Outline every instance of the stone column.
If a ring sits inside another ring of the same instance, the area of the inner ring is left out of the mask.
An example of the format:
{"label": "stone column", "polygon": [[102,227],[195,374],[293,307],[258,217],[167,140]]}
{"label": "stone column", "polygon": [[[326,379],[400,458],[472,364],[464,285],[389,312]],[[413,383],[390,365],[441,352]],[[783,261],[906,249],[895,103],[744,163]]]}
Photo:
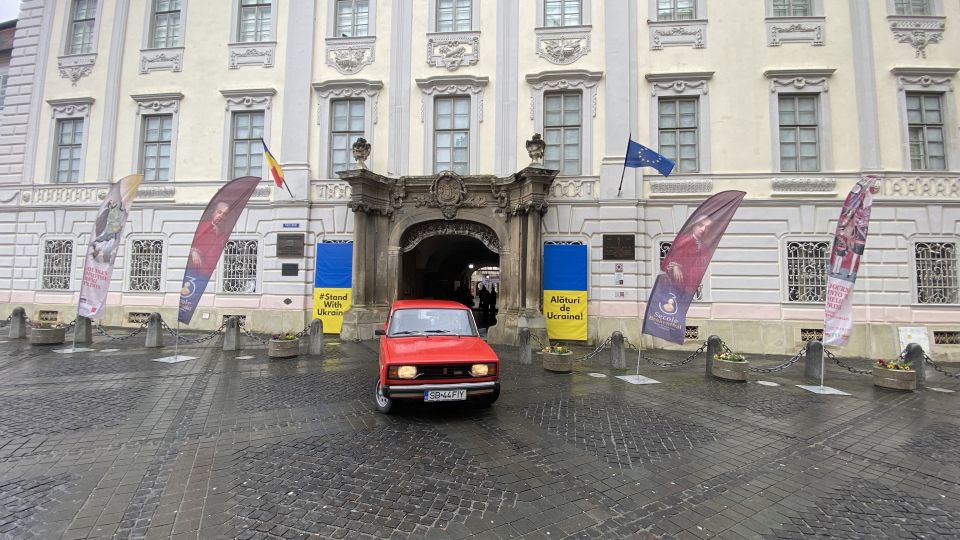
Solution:
{"label": "stone column", "polygon": [[626,368],[624,338],[621,332],[615,330],[611,337],[611,346],[610,353],[611,367],[615,369],[622,369]]}
{"label": "stone column", "polygon": [[92,332],[91,321],[89,318],[82,316],[78,316],[74,328],[74,344],[88,344],[93,342],[92,337]]}
{"label": "stone column", "polygon": [[[281,133],[280,145],[270,145],[272,151],[280,150],[276,157],[281,160],[285,175],[285,181],[297,200],[310,199],[309,155],[312,149],[307,136],[313,116],[310,109],[311,97],[312,68],[314,59],[315,2],[293,2],[286,3],[289,15],[287,30],[283,38],[286,45]],[[289,195],[282,193],[277,198],[286,201]],[[270,135],[266,134],[265,139],[270,143]]]}
{"label": "stone column", "polygon": [[714,356],[722,351],[722,342],[721,338],[715,335],[710,335],[707,341],[707,348],[705,353],[706,361],[705,374],[707,378],[713,378],[712,370],[713,360]]}
{"label": "stone column", "polygon": [[159,313],[153,312],[148,319],[147,334],[145,347],[150,348],[163,347],[162,330],[162,319]]}
{"label": "stone column", "polygon": [[804,373],[805,377],[817,381],[821,380],[824,350],[822,342],[815,340],[807,341],[804,366],[805,366]]}

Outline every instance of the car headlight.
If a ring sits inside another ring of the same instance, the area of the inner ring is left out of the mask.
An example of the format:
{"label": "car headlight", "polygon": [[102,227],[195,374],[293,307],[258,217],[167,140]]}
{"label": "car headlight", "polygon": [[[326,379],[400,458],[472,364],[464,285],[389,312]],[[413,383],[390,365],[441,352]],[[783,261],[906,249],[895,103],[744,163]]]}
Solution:
{"label": "car headlight", "polygon": [[390,366],[388,370],[388,378],[395,379],[415,379],[417,376],[417,370],[416,366],[408,365],[401,366]]}
{"label": "car headlight", "polygon": [[470,373],[472,377],[482,377],[496,375],[496,364],[491,363],[489,364],[472,364]]}

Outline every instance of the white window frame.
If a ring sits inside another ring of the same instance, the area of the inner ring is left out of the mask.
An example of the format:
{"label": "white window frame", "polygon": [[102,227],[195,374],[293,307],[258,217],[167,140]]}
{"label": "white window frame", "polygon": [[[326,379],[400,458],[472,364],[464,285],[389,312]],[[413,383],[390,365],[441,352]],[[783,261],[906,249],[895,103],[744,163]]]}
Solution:
{"label": "white window frame", "polygon": [[[326,135],[330,168],[328,172],[329,177],[333,178],[336,174],[333,170],[334,162],[332,153],[335,149],[333,143],[333,138],[335,133],[333,120],[334,116],[334,106],[338,103],[360,102],[363,110],[363,118],[364,130],[361,131],[359,137],[366,138],[367,133],[365,132],[367,111],[365,100],[361,97],[344,97],[335,99],[329,101],[329,115],[330,119],[328,131]],[[346,130],[336,132],[341,133],[351,134],[357,133],[349,128]],[[350,155],[348,166],[356,163]],[[352,143],[346,149],[348,153],[351,153]]]}
{"label": "white window frame", "polygon": [[809,17],[823,17],[823,0],[809,0],[811,12],[808,16],[796,16],[792,15],[780,16],[774,14],[774,0],[765,0],[766,10],[766,15],[768,18],[781,19],[805,19]]}
{"label": "white window frame", "polygon": [[[831,236],[816,236],[809,235],[805,236],[789,236],[782,238],[780,252],[782,273],[781,271],[782,291],[782,304],[793,306],[814,305],[822,305],[825,300],[816,301],[794,300],[790,300],[789,263],[789,256],[788,249],[789,243],[798,242],[798,243],[813,242],[825,242],[827,246],[826,257],[826,265],[828,266],[832,251],[833,239]],[[824,279],[826,280],[829,268],[825,268]],[[824,283],[824,294],[826,294],[826,281]]]}
{"label": "white window frame", "polygon": [[[778,130],[776,135],[778,140],[778,148],[780,152],[779,171],[784,173],[803,174],[816,174],[822,172],[822,163],[821,124],[819,94],[809,94],[779,93],[778,98]],[[815,141],[816,149],[814,156],[816,163],[816,167],[810,170],[802,169],[801,161],[804,157],[802,153],[802,143],[800,134],[804,131],[813,128],[816,135]],[[793,144],[796,150],[796,169],[788,171],[783,168],[783,157],[782,150],[785,142],[780,136],[785,128],[792,130],[797,136]],[[813,99],[816,121],[812,124],[804,124],[800,122],[800,99],[806,100]],[[795,121],[791,124],[783,124],[779,118],[780,107],[787,99],[797,106],[793,110]]]}
{"label": "white window frame", "polygon": [[58,121],[65,119],[82,119],[84,127],[82,142],[79,183],[83,183],[86,169],[86,157],[89,146],[90,120],[90,111],[94,102],[94,98],[78,98],[76,99],[66,99],[48,100],[47,102],[52,108],[49,132],[50,149],[48,154],[50,158],[48,169],[48,183],[56,185],[57,161],[56,151],[58,144]]}
{"label": "white window frame", "polygon": [[74,20],[74,4],[76,0],[71,0],[66,3],[66,8],[64,36],[64,45],[62,48],[62,56],[83,56],[97,53],[99,40],[99,30],[102,17],[102,6],[105,0],[96,0],[92,37],[91,38],[92,50],[88,51],[83,51],[75,53],[71,51],[72,47],[72,28]]}
{"label": "white window frame", "polygon": [[[337,4],[342,0],[329,0],[333,10],[332,19],[333,26],[332,31],[329,35],[333,37],[350,38],[368,37],[368,36],[372,35],[371,28],[375,21],[371,16],[371,2],[368,0],[367,8],[368,14],[367,29],[364,35],[359,35],[343,36],[339,29],[339,11],[337,8]],[[352,4],[353,10],[352,10],[354,18],[356,18],[356,2],[360,0],[349,0]],[[354,22],[354,27],[357,27]]]}
{"label": "white window frame", "polygon": [[[667,130],[674,132],[676,136],[675,154],[672,158],[675,163],[675,173],[680,174],[695,174],[700,172],[700,127],[701,123],[699,97],[685,96],[663,96],[658,98],[657,107],[657,113],[658,131],[654,136],[657,142],[657,152],[670,158],[664,151],[660,135]],[[694,102],[695,123],[693,128],[695,135],[695,170],[689,171],[682,170],[681,156],[683,147],[680,136],[680,132],[689,130],[691,128],[680,126],[679,121],[681,115],[679,106],[681,102]],[[676,115],[678,122],[676,126],[671,128],[665,128],[659,123],[662,117],[661,109],[664,102],[672,102],[676,104]]]}
{"label": "white window frame", "polygon": [[[918,280],[917,269],[916,246],[920,243],[953,243],[957,252],[958,261],[956,263],[958,273],[960,273],[960,237],[931,236],[929,237],[912,237],[909,239],[910,251],[910,265],[912,290],[911,295],[912,301],[915,306],[931,307],[935,308],[940,307],[947,307],[960,305],[960,303],[921,303],[919,299],[919,292],[920,284]],[[954,282],[960,286],[960,275],[954,276]],[[958,292],[958,300],[960,300],[960,292]]]}
{"label": "white window frame", "polygon": [[535,0],[537,8],[537,29],[549,28],[553,29],[557,28],[574,29],[592,25],[592,4],[592,0],[581,0],[581,12],[579,25],[574,25],[546,26],[545,15],[545,0]]}
{"label": "white window frame", "polygon": [[469,174],[478,174],[480,157],[480,125],[483,121],[483,96],[485,88],[489,81],[488,77],[466,76],[439,76],[415,80],[421,91],[421,122],[424,126],[424,155],[423,168],[424,174],[433,174],[434,160],[434,102],[436,97],[468,96],[470,100]]}
{"label": "white window frame", "polygon": [[[255,280],[255,290],[239,292],[237,291],[225,291],[224,284],[226,277],[224,267],[226,263],[226,254],[222,251],[217,266],[217,292],[224,295],[249,297],[249,296],[262,294],[264,266],[263,265],[265,246],[263,239],[252,235],[241,235],[235,236],[231,236],[227,243],[234,241],[242,241],[246,242],[253,241],[257,243],[256,267]],[[225,243],[224,250],[227,248]]]}
{"label": "white window frame", "polygon": [[171,45],[161,46],[155,46],[156,20],[158,0],[150,0],[146,15],[146,24],[143,48],[157,50],[182,48],[184,43],[184,37],[185,21],[187,10],[187,0],[180,0],[179,18],[178,25],[178,37],[177,42]]}
{"label": "white window frame", "polygon": [[331,173],[330,154],[327,142],[329,140],[330,128],[331,101],[339,99],[360,98],[365,99],[364,122],[364,137],[371,143],[374,139],[374,128],[378,119],[378,110],[379,96],[384,84],[380,81],[355,79],[351,80],[331,80],[320,83],[314,83],[313,88],[316,93],[318,106],[316,120],[321,137],[326,137],[319,146],[319,171],[324,179]]}
{"label": "white window frame", "polygon": [[151,0],[145,11],[143,33],[140,55],[140,73],[145,74],[155,71],[162,71],[167,70],[177,72],[181,71],[183,61],[186,25],[188,9],[188,0],[181,0],[179,27],[179,42],[176,46],[155,48],[153,44],[154,22],[156,0]]}
{"label": "white window frame", "polygon": [[[695,48],[704,48],[706,40],[707,14],[707,5],[706,0],[696,0],[694,18],[683,20],[659,20],[658,0],[648,0],[648,16],[647,23],[650,30],[650,50],[661,50],[665,47],[680,46],[691,46]],[[683,30],[678,34],[677,29]]]}
{"label": "white window frame", "polygon": [[[270,144],[272,105],[272,100],[276,93],[276,89],[268,88],[266,89],[232,90],[221,90],[221,94],[225,99],[226,103],[224,116],[221,176],[226,180],[232,179],[232,121],[234,112],[249,112],[262,111],[264,115],[263,140]],[[263,165],[259,176],[267,178],[267,167],[266,160],[263,160]]]}
{"label": "white window frame", "polygon": [[142,148],[143,120],[144,116],[168,114],[172,116],[171,150],[170,157],[169,182],[176,180],[176,161],[179,121],[179,109],[183,94],[177,92],[172,93],[135,94],[131,96],[137,106],[135,126],[135,133],[132,162],[135,167],[140,168],[142,157]]}
{"label": "white window frame", "polygon": [[329,39],[335,39],[346,40],[372,38],[376,36],[376,16],[377,0],[369,0],[368,13],[368,31],[366,36],[350,37],[341,37],[337,32],[337,23],[336,0],[329,0],[327,3],[327,17],[326,34]]}
{"label": "white window frame", "polygon": [[60,47],[61,54],[57,58],[57,65],[60,77],[70,80],[75,87],[82,78],[90,75],[96,62],[99,40],[99,33],[102,16],[102,7],[104,0],[97,0],[92,40],[93,50],[89,52],[73,54],[71,50],[73,0],[69,0],[60,4],[65,6],[61,36],[63,36],[63,43]]}
{"label": "white window frame", "polygon": [[[451,103],[450,118],[452,125],[456,117],[456,106],[458,102],[466,103],[468,123],[470,121],[472,101],[469,95],[454,94],[436,96],[432,97],[433,105],[433,134],[431,138],[432,147],[431,152],[435,157],[428,174],[438,174],[444,171],[451,171],[461,175],[471,174],[473,170],[477,169],[472,162],[470,145],[472,141],[473,125],[469,123],[466,129],[453,126],[441,129],[437,127],[437,111],[436,102],[441,101],[447,101]],[[454,169],[457,163],[454,154],[458,147],[454,143],[457,137],[453,134],[467,132],[468,149],[467,166],[466,171],[458,171]],[[451,145],[448,147],[451,155],[450,162],[439,167],[435,160],[438,148],[438,135],[443,133],[451,134]]]}
{"label": "white window frame", "polygon": [[924,122],[919,124],[909,124],[909,104],[907,109],[908,119],[908,147],[912,145],[912,141],[909,138],[909,132],[912,127],[916,126],[922,128],[924,132],[923,143],[923,153],[920,160],[924,161],[919,168],[914,167],[912,152],[910,158],[910,170],[915,171],[926,171],[930,172],[941,171],[946,171],[949,158],[947,139],[947,132],[949,129],[947,122],[945,95],[941,93],[921,92],[909,92],[904,94],[907,101],[911,96],[920,98],[921,102],[921,112],[926,111],[923,103],[927,97],[936,97],[940,103],[939,112],[941,119],[939,125],[939,129],[941,133],[941,143],[943,147],[943,160],[944,164],[943,168],[934,168],[929,166],[929,160],[930,156],[928,149],[930,141],[927,135],[929,129],[936,128],[936,124]]}
{"label": "white window frame", "polygon": [[[38,263],[39,270],[37,278],[36,287],[38,291],[49,292],[69,292],[75,289],[74,283],[76,262],[78,254],[78,242],[76,238],[63,235],[45,235],[40,238],[39,260]],[[44,278],[46,270],[46,246],[48,241],[68,241],[72,243],[71,249],[68,279],[68,284],[67,288],[44,288]]]}
{"label": "white window frame", "polygon": [[558,70],[527,74],[525,79],[530,86],[530,119],[533,123],[535,133],[543,133],[544,125],[544,94],[553,91],[580,91],[582,96],[581,107],[581,176],[592,176],[597,166],[594,162],[593,151],[594,125],[597,113],[597,88],[603,73],[584,70]]}
{"label": "white window frame", "polygon": [[923,15],[903,14],[898,14],[896,10],[896,0],[886,0],[888,15],[898,17],[917,17],[940,16],[944,13],[942,0],[929,0],[929,13]]}
{"label": "white window frame", "polygon": [[[780,173],[802,175],[817,175],[827,173],[833,170],[832,118],[828,82],[835,69],[766,70],[763,74],[769,81],[769,111],[772,154],[772,171]],[[819,127],[819,171],[793,171],[785,172],[781,170],[779,128],[779,99],[782,94],[817,94]]]}
{"label": "white window frame", "polygon": [[[566,144],[561,140],[560,144],[561,154],[559,159],[560,165],[558,176],[582,176],[584,167],[583,158],[583,128],[584,106],[585,102],[584,97],[584,92],[576,90],[552,90],[544,93],[544,101],[543,114],[546,115],[546,101],[549,96],[561,96],[575,95],[579,97],[579,120],[577,126],[562,124],[555,126],[546,126],[544,119],[543,135],[545,142],[547,129],[559,129],[561,133],[561,139],[566,129],[576,127],[579,132],[579,139],[578,144],[580,151],[576,160],[578,164],[579,172],[572,175],[565,175],[563,172],[563,164],[566,161],[563,156],[563,150]],[[544,165],[547,165],[545,150]],[[563,114],[563,106],[561,105],[560,113]]]}
{"label": "white window frame", "polygon": [[693,19],[675,20],[670,20],[660,21],[659,17],[658,0],[648,0],[648,21],[677,25],[681,25],[696,21],[705,21],[707,18],[707,4],[706,0],[695,0],[695,11]]}
{"label": "white window frame", "polygon": [[811,11],[810,15],[804,16],[780,16],[774,14],[774,0],[765,0],[767,46],[779,46],[785,43],[809,43],[814,46],[822,46],[825,42],[825,21],[823,5],[823,0],[809,0]]}
{"label": "white window frame", "polygon": [[6,89],[9,83],[9,65],[0,66],[0,113],[4,110],[5,106],[4,104],[6,93]]}
{"label": "white window frame", "polygon": [[471,0],[471,23],[469,30],[455,30],[447,32],[441,32],[438,28],[437,21],[439,10],[437,5],[440,0],[428,0],[428,32],[441,34],[441,35],[480,31],[480,4],[481,0]]}
{"label": "white window frame", "polygon": [[663,98],[696,98],[698,103],[698,124],[697,129],[698,137],[697,141],[698,149],[698,171],[694,173],[681,173],[677,170],[676,174],[700,174],[712,172],[710,125],[710,115],[709,82],[712,78],[714,72],[686,72],[682,73],[652,73],[645,76],[651,87],[650,116],[650,133],[657,137],[657,150],[659,150],[659,101]]}
{"label": "white window frame", "polygon": [[[125,245],[126,253],[126,266],[123,279],[123,289],[125,293],[130,293],[140,295],[161,295],[166,293],[167,288],[166,284],[168,264],[168,258],[170,245],[167,239],[161,235],[137,235],[129,238]],[[153,291],[139,290],[131,287],[133,265],[133,246],[135,241],[160,241],[162,244],[160,258],[160,289]]]}
{"label": "white window frame", "polygon": [[[909,144],[909,125],[907,113],[906,93],[930,93],[941,94],[943,107],[946,162],[946,171],[960,171],[960,138],[950,126],[954,126],[960,115],[954,90],[953,80],[960,69],[956,68],[895,68],[891,70],[897,81],[897,98],[899,111],[902,155],[902,170],[912,172]],[[945,171],[927,170],[918,170],[914,172],[936,173]]]}
{"label": "white window frame", "polygon": [[240,8],[240,0],[231,0],[230,39],[228,46],[228,69],[236,69],[246,66],[272,67],[275,63],[278,13],[280,6],[280,0],[271,0],[271,32],[270,39],[262,41],[241,42],[239,38]]}

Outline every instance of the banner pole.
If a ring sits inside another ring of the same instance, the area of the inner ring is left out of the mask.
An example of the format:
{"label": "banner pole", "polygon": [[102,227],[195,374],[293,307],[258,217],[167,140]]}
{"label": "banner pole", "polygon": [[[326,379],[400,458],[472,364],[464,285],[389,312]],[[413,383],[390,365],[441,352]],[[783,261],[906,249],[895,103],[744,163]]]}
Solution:
{"label": "banner pole", "polygon": [[175,361],[178,357],[179,336],[180,330],[180,322],[179,315],[178,313],[177,322],[177,330],[175,338],[175,350],[174,359]]}

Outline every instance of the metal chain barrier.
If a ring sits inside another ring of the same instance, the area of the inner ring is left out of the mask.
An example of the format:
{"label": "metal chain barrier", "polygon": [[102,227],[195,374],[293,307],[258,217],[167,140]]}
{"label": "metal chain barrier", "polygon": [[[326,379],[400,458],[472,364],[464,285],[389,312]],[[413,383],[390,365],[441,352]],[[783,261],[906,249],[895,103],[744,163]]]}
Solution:
{"label": "metal chain barrier", "polygon": [[5,319],[6,320],[0,321],[0,328],[4,327],[10,324],[10,323],[12,319],[12,314]]}
{"label": "metal chain barrier", "polygon": [[244,335],[249,338],[261,344],[267,344],[269,341],[269,339],[263,338],[249,331],[245,326],[244,322],[241,319],[238,323],[239,328]]}
{"label": "metal chain barrier", "polygon": [[960,379],[960,373],[952,373],[945,371],[942,367],[937,364],[924,352],[924,362],[934,368],[938,372],[948,377]]}
{"label": "metal chain barrier", "polygon": [[99,334],[104,336],[111,340],[116,341],[121,341],[126,340],[135,336],[142,332],[147,326],[147,322],[143,321],[140,326],[129,334],[124,336],[115,336],[111,335],[98,324],[95,328]]}
{"label": "metal chain barrier", "polygon": [[[660,362],[649,357],[641,354],[644,359],[650,364],[659,367],[668,368],[684,366],[694,360],[706,350],[708,344],[705,340],[700,347],[681,361],[673,362]],[[625,346],[633,350],[639,350],[639,348],[635,346],[625,337],[624,340]]]}
{"label": "metal chain barrier", "polygon": [[806,348],[805,346],[789,360],[785,363],[780,365],[767,368],[750,368],[750,372],[755,373],[772,373],[782,371],[788,368],[800,360],[800,359],[805,357],[806,352]]}
{"label": "metal chain barrier", "polygon": [[545,348],[549,346],[545,344],[544,344],[536,334],[532,332],[530,332],[530,336],[532,340],[532,341],[536,342],[537,346],[541,350]]}
{"label": "metal chain barrier", "polygon": [[850,366],[845,364],[837,357],[832,353],[828,349],[824,348],[823,351],[826,356],[832,360],[839,366],[846,369],[850,372],[855,374],[868,375],[872,374],[872,370],[865,370]]}
{"label": "metal chain barrier", "polygon": [[74,328],[77,322],[77,319],[74,319],[74,320],[64,326],[65,330],[65,331],[69,331]]}
{"label": "metal chain barrier", "polygon": [[214,338],[219,335],[226,325],[226,320],[215,330],[209,333],[196,338],[189,338],[181,336],[177,331],[172,328],[161,318],[161,324],[163,328],[167,330],[167,332],[180,342],[197,344],[205,342]]}
{"label": "metal chain barrier", "polygon": [[577,361],[586,361],[591,359],[597,355],[610,343],[612,338],[608,337],[593,351],[582,356],[573,360]]}

